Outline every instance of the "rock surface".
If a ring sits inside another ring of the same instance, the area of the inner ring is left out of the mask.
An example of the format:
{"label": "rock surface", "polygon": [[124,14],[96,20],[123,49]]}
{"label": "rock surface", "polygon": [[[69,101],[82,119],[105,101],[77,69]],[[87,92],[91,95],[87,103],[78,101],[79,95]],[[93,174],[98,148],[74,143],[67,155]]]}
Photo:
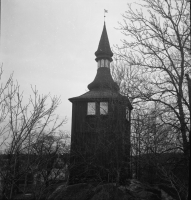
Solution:
{"label": "rock surface", "polygon": [[112,183],[99,184],[91,183],[84,183],[73,185],[66,186],[64,185],[59,187],[49,196],[48,200],[164,200],[163,196],[164,191],[162,191],[159,189],[145,185],[136,180],[133,179],[128,181],[130,182],[125,186],[116,186],[116,184]]}

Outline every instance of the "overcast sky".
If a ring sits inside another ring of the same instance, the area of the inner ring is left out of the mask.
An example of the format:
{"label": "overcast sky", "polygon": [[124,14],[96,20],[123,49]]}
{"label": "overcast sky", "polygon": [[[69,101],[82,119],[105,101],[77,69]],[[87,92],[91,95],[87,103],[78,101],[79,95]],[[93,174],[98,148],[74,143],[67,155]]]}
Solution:
{"label": "overcast sky", "polygon": [[57,111],[61,118],[67,116],[68,122],[62,129],[70,131],[71,127],[71,122],[72,104],[67,100],[69,98],[81,95],[87,91],[87,85],[92,82],[96,74],[97,69],[97,65],[94,54],[97,49],[103,27],[104,19],[104,9],[108,10],[106,17],[106,26],[111,47],[116,44],[119,44],[122,34],[114,28],[119,27],[118,22],[122,22],[122,15],[127,8],[127,4],[133,0],[45,0],[1,0],[1,63],[3,63],[4,75],[4,79],[8,78],[11,73],[14,72],[14,80],[17,80],[21,88],[27,98],[31,93],[31,85],[36,86],[40,94],[48,94],[60,96],[62,102]]}

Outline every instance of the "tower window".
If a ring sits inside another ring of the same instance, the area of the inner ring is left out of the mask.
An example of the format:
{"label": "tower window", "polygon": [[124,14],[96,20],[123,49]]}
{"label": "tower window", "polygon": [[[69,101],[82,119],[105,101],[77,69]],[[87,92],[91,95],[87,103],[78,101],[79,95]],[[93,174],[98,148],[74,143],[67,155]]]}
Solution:
{"label": "tower window", "polygon": [[126,118],[129,122],[129,110],[127,106],[126,109]]}
{"label": "tower window", "polygon": [[110,66],[110,61],[106,59],[100,59],[102,60],[98,60],[97,64],[99,69],[101,67],[105,67],[109,68]]}
{"label": "tower window", "polygon": [[101,59],[101,67],[105,67],[104,64],[104,59]]}
{"label": "tower window", "polygon": [[99,59],[97,63],[98,68],[102,67],[101,66],[101,61]]}
{"label": "tower window", "polygon": [[110,61],[106,59],[105,62],[105,67],[109,68],[110,66]]}
{"label": "tower window", "polygon": [[88,102],[87,107],[87,115],[95,115],[96,113],[96,103],[94,102]]}
{"label": "tower window", "polygon": [[100,115],[107,115],[108,113],[108,102],[100,102]]}

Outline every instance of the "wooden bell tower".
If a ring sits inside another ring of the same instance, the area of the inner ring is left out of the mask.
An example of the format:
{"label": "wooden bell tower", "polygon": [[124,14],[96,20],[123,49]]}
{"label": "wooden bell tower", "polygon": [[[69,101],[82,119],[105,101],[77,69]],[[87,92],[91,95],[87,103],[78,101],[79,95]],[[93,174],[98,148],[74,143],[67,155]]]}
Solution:
{"label": "wooden bell tower", "polygon": [[106,29],[105,22],[97,51],[95,53],[98,70],[94,80],[88,86],[89,91],[80,96],[68,99],[72,102],[72,119],[71,142],[69,177],[69,184],[91,181],[102,182],[114,182],[118,181],[122,182],[127,178],[129,178],[130,172],[129,164],[130,152],[130,130],[131,112],[132,108],[131,104],[126,96],[122,96],[119,92],[119,87],[112,77],[110,71],[110,64],[112,61],[113,52],[111,51]]}

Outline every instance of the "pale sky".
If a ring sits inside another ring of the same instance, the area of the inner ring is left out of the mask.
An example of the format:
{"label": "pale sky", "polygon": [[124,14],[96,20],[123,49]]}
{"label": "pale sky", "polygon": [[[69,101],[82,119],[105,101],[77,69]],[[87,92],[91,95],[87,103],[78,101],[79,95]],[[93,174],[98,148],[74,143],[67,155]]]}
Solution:
{"label": "pale sky", "polygon": [[31,85],[36,86],[40,94],[48,94],[60,96],[61,100],[61,104],[56,113],[62,118],[67,117],[69,122],[61,129],[71,131],[71,124],[72,104],[67,99],[78,96],[88,91],[87,86],[95,77],[97,69],[97,65],[94,54],[97,49],[103,28],[104,18],[104,9],[108,10],[106,17],[106,27],[111,47],[116,44],[119,44],[120,40],[123,36],[120,31],[115,29],[119,27],[118,22],[122,22],[122,15],[127,8],[127,3],[131,3],[133,0],[41,0],[1,0],[1,54],[0,62],[3,63],[4,75],[4,79],[8,78],[11,73],[14,72],[14,80],[17,80],[27,99],[31,93]]}

